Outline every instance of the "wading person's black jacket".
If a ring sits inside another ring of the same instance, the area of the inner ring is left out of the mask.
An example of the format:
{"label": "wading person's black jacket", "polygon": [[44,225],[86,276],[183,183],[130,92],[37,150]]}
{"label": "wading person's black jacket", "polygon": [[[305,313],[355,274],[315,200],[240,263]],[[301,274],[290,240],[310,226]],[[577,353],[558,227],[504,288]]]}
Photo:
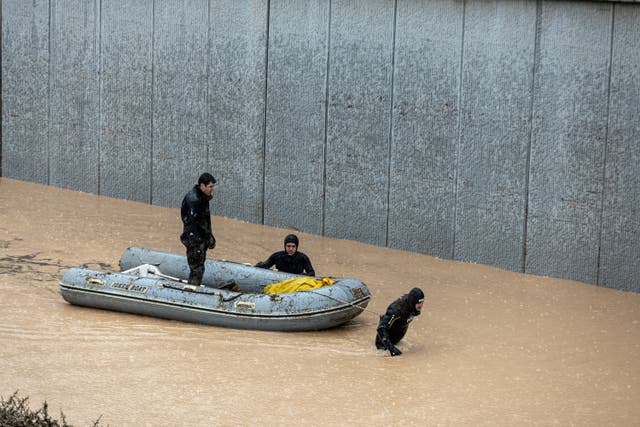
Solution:
{"label": "wading person's black jacket", "polygon": [[383,349],[391,351],[392,355],[398,355],[402,353],[394,347],[405,335],[408,329],[409,324],[415,316],[419,316],[421,312],[415,309],[415,306],[419,300],[424,298],[424,294],[418,288],[414,288],[411,292],[401,297],[390,304],[385,313],[380,319],[377,330],[376,341],[376,348]]}

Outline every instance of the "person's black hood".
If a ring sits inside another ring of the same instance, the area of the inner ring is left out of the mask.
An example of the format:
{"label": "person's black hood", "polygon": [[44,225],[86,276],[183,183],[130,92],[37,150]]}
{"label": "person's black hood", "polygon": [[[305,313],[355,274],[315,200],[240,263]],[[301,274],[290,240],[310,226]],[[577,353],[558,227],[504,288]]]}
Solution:
{"label": "person's black hood", "polygon": [[415,308],[416,304],[424,300],[424,294],[421,289],[416,287],[411,290],[407,296],[407,300],[410,306],[412,315],[416,316],[420,314],[421,312]]}
{"label": "person's black hood", "polygon": [[297,236],[293,234],[290,234],[285,237],[284,242],[285,250],[288,243],[293,243],[296,245],[296,249],[297,249],[299,245],[299,241]]}

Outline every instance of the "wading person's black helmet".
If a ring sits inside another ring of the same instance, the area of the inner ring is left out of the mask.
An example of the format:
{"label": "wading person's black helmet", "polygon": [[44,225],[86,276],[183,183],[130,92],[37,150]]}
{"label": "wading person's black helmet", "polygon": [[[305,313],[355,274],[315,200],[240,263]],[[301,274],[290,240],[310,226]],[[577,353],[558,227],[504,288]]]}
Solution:
{"label": "wading person's black helmet", "polygon": [[424,295],[423,291],[419,288],[416,287],[411,290],[408,295],[408,301],[411,307],[412,311],[419,313],[419,312],[420,311],[416,310],[415,305],[419,303],[424,301]]}

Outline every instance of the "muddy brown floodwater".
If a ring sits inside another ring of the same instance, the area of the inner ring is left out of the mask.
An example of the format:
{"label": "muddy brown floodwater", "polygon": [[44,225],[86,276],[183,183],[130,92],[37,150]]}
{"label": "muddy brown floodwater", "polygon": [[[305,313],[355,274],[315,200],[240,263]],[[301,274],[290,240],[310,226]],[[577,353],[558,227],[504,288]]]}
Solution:
{"label": "muddy brown floodwater", "polygon": [[[612,290],[576,282],[521,274],[353,242],[299,233],[302,251],[310,256],[318,275],[354,277],[366,283],[373,294],[368,310],[345,326],[319,332],[286,333],[234,330],[72,306],[61,298],[57,283],[65,270],[76,265],[116,271],[121,254],[128,246],[137,245],[183,253],[177,237],[181,229],[178,209],[170,209],[0,178],[0,395],[6,399],[16,390],[36,408],[46,400],[52,415],[63,411],[68,422],[78,426],[89,425],[101,416],[101,424],[113,426],[309,425],[350,426],[428,425],[433,426],[640,426],[640,294]],[[209,257],[253,263],[280,249],[287,231],[219,217],[212,217],[218,245]],[[394,358],[373,348],[377,316],[394,299],[416,286],[423,288],[427,297],[423,314],[414,321],[399,347],[405,354]]]}

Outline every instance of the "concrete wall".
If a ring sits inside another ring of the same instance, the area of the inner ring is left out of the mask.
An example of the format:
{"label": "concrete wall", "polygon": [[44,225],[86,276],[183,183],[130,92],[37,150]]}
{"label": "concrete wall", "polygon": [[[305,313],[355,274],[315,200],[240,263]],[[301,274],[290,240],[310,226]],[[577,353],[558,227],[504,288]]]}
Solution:
{"label": "concrete wall", "polygon": [[2,0],[2,176],[176,208],[201,171],[211,171],[220,180],[212,209],[216,215],[424,253],[439,257],[486,264],[516,271],[573,279],[614,288],[640,291],[640,167],[640,5],[635,2],[598,2],[523,0],[310,0],[306,1],[162,0]]}

